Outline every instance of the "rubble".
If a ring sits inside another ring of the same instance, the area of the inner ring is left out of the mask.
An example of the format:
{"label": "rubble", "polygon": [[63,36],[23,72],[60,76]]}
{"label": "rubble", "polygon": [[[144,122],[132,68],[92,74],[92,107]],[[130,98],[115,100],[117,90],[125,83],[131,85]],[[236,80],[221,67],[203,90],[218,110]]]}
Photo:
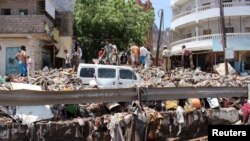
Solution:
{"label": "rubble", "polygon": [[228,125],[233,124],[239,120],[239,111],[232,107],[228,108],[214,109],[213,109],[212,113],[209,109],[207,112],[207,116],[210,124],[218,124],[223,123],[224,125]]}
{"label": "rubble", "polygon": [[[178,105],[178,100],[170,100],[166,101],[157,101],[152,106],[143,104],[143,106],[137,102],[129,103],[88,103],[76,105],[72,104],[58,105],[51,105],[46,117],[39,115],[39,109],[25,108],[26,114],[32,118],[21,119],[24,125],[21,125],[14,115],[9,113],[8,109],[1,108],[0,121],[1,130],[0,135],[0,140],[5,140],[11,138],[10,140],[26,140],[30,139],[39,140],[90,140],[104,140],[138,141],[146,139],[151,140],[166,140],[167,137],[177,137],[178,127],[175,111]],[[183,129],[180,133],[180,137],[192,138],[206,135],[207,129],[207,124],[234,124],[239,121],[240,110],[243,103],[241,98],[208,98],[206,99],[187,99],[184,108],[184,114],[183,115],[185,120]],[[245,87],[250,81],[250,76],[242,77],[235,75],[230,75],[226,76],[212,73],[203,72],[199,69],[194,70],[178,68],[166,73],[160,68],[153,68],[143,69],[135,68],[135,71],[140,74],[141,82],[138,86],[143,87],[237,87]],[[89,89],[97,89],[96,85],[86,86],[82,85],[81,80],[76,78],[76,74],[70,69],[57,69],[51,70],[46,69],[31,73],[29,77],[23,78],[16,76],[7,76],[0,86],[0,90],[14,90],[25,89],[42,91],[67,91]],[[250,118],[244,117],[244,121],[238,124],[249,124]],[[32,110],[37,113],[35,119],[28,113]],[[245,111],[245,115],[249,115],[249,111]],[[22,115],[17,109],[16,114]],[[8,127],[11,123],[12,127]],[[187,131],[195,131],[191,133]]]}
{"label": "rubble", "polygon": [[[152,67],[147,69],[135,68],[134,69],[139,75],[141,78],[141,83],[136,85],[143,87],[243,87],[247,86],[250,81],[250,76],[242,77],[238,75],[229,75],[227,76],[214,73],[209,73],[201,71],[198,67],[196,70],[178,68],[174,69],[169,72],[165,73],[161,67]],[[29,78],[24,78],[16,76],[10,76],[6,78],[6,82],[23,83],[33,85],[41,86],[42,90],[53,91],[68,91],[77,90],[90,89],[97,88],[96,84],[92,83],[88,86],[83,85],[80,79],[76,78],[76,73],[71,70],[73,69],[54,69],[49,71],[47,68],[42,71],[36,71],[30,74]],[[0,84],[0,90],[6,90],[2,83],[2,87]],[[8,87],[7,85],[7,89],[11,89]]]}
{"label": "rubble", "polygon": [[159,67],[156,68],[154,67],[146,69],[135,68],[135,71],[140,74],[142,82],[137,86],[146,87],[243,87],[247,86],[250,81],[250,76],[242,77],[236,74],[227,76],[214,73],[209,73],[201,71],[198,67],[196,70],[195,70],[179,68],[169,71],[171,72],[164,73],[163,68]]}

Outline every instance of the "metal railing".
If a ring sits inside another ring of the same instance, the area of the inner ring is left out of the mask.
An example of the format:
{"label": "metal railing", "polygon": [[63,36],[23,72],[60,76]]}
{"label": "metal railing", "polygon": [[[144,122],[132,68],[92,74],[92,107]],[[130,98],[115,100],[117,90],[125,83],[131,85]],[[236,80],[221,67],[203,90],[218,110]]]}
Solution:
{"label": "metal railing", "polygon": [[[227,3],[224,3],[223,5],[225,8],[234,7],[246,6],[250,6],[250,2],[231,2]],[[192,9],[182,12],[173,16],[172,21],[180,17],[181,17],[195,13],[196,13],[196,8],[192,8]],[[215,8],[219,8],[219,5],[215,3],[211,3],[213,4],[198,7],[197,10],[197,12],[199,12]]]}
{"label": "metal railing", "polygon": [[4,91],[0,91],[0,105],[4,106],[31,105],[59,104],[74,104],[87,103],[120,102],[126,102],[141,99],[139,100],[146,101],[162,100],[175,99],[198,98],[217,97],[248,97],[248,87],[239,87],[235,88],[225,87],[197,87],[199,88],[191,87],[165,88],[145,88],[141,87],[141,88],[112,89],[98,89],[92,90],[70,91],[32,91],[24,90]]}
{"label": "metal railing", "polygon": [[[171,45],[172,47],[180,44],[184,44],[192,42],[199,41],[210,40],[214,38],[218,38],[221,37],[221,34],[209,34],[211,35],[206,35],[193,37],[185,39],[179,40],[175,42],[171,43]],[[227,35],[226,33],[227,37],[250,37],[250,33],[227,33]]]}

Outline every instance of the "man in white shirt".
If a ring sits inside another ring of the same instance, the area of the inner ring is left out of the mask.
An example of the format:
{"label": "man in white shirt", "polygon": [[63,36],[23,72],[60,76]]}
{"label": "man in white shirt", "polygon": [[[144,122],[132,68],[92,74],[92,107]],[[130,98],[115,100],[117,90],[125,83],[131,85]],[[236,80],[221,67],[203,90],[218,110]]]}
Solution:
{"label": "man in white shirt", "polygon": [[65,56],[65,66],[66,68],[70,68],[71,67],[70,60],[70,53],[69,55],[68,50],[64,50]]}
{"label": "man in white shirt", "polygon": [[179,100],[179,103],[176,110],[177,121],[179,129],[179,130],[177,134],[178,137],[181,132],[182,130],[182,128],[184,125],[184,109],[183,109],[185,101],[183,100]]}
{"label": "man in white shirt", "polygon": [[145,63],[145,60],[148,53],[148,50],[143,46],[141,47],[140,48],[140,55],[139,60],[141,65],[144,67]]}
{"label": "man in white shirt", "polygon": [[82,61],[82,50],[80,46],[79,48],[79,58],[80,62],[79,60],[80,64]]}

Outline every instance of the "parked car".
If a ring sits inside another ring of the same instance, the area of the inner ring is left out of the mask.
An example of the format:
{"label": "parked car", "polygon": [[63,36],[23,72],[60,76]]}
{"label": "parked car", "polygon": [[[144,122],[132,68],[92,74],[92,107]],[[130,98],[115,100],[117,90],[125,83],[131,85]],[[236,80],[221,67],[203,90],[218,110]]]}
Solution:
{"label": "parked car", "polygon": [[138,74],[134,72],[132,68],[131,67],[123,66],[108,65],[96,64],[80,64],[78,68],[77,75],[77,77],[81,79],[83,84],[88,85],[92,82],[95,81],[98,87],[107,88],[124,88],[129,87],[136,84],[140,82],[140,78]]}

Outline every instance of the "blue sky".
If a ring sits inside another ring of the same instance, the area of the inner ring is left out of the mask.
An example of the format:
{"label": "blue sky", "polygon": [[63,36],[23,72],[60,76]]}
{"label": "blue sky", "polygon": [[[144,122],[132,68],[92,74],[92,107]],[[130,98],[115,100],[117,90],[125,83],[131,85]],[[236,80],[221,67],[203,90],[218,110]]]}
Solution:
{"label": "blue sky", "polygon": [[162,9],[164,10],[164,29],[165,29],[169,27],[170,27],[170,22],[172,13],[171,12],[170,4],[170,0],[151,0],[152,3],[155,10],[155,22],[158,28],[160,24],[160,17],[158,15],[159,10]]}

